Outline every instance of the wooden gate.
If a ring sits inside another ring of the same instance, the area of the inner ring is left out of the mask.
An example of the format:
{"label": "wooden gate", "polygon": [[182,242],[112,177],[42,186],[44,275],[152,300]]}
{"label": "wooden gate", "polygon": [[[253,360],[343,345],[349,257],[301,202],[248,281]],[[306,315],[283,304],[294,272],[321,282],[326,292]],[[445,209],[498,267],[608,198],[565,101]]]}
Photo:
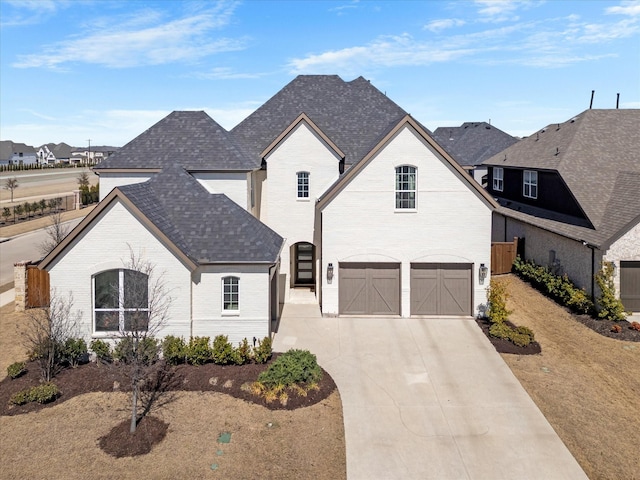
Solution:
{"label": "wooden gate", "polygon": [[27,287],[25,303],[25,308],[36,308],[49,306],[50,300],[50,286],[49,275],[47,271],[38,269],[36,265],[28,265],[26,270],[27,276]]}
{"label": "wooden gate", "polygon": [[512,268],[513,263],[519,251],[519,238],[515,236],[513,242],[492,242],[491,247],[491,274],[499,274],[510,273]]}

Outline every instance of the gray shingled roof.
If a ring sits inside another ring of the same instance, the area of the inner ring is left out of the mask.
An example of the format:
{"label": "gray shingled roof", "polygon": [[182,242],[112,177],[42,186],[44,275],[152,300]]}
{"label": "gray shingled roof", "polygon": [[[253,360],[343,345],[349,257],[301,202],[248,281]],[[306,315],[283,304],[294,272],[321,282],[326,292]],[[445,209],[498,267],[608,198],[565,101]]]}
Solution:
{"label": "gray shingled roof", "polygon": [[345,153],[345,164],[353,164],[365,156],[385,134],[395,126],[407,113],[362,77],[346,83],[338,75],[300,75],[292,81],[243,121],[230,131],[245,148],[255,162],[261,162],[260,153],[278,137],[303,112]]}
{"label": "gray shingled roof", "polygon": [[465,122],[459,127],[438,127],[431,136],[462,166],[477,166],[491,157],[517,142],[519,139],[512,136],[486,122]]}
{"label": "gray shingled roof", "polygon": [[260,167],[260,162],[246,154],[229,133],[203,111],[174,111],[120,149],[99,165],[95,170],[118,169],[138,169],[142,168],[159,169],[178,164],[191,171],[204,170],[224,170],[249,171]]}
{"label": "gray shingled roof", "polygon": [[147,182],[119,187],[120,191],[161,231],[186,255],[198,264],[222,263],[276,263],[284,240],[276,233],[223,194],[210,194],[189,174],[182,168],[173,165],[159,173]]}
{"label": "gray shingled roof", "polygon": [[640,166],[640,109],[609,109],[605,110],[587,110],[563,123],[550,125],[531,136],[524,139],[484,162],[484,164],[505,167],[557,171],[560,175],[595,228],[589,229],[563,222],[549,223],[528,206],[521,206],[520,213],[503,207],[499,211],[513,217],[521,219],[573,238],[583,239],[597,246],[605,245],[618,234],[619,230],[640,216],[640,184],[638,180]]}

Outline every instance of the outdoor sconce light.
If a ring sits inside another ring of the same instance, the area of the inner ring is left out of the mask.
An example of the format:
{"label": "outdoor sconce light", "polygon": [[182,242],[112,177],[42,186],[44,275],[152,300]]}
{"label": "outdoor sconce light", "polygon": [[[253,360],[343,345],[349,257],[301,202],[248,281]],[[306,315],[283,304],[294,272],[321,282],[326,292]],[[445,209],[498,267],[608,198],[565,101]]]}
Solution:
{"label": "outdoor sconce light", "polygon": [[488,273],[488,269],[483,262],[482,264],[481,262],[479,269],[479,279],[481,284],[483,284],[486,277]]}
{"label": "outdoor sconce light", "polygon": [[329,263],[327,267],[327,279],[330,284],[332,280],[334,272],[333,264],[331,263]]}

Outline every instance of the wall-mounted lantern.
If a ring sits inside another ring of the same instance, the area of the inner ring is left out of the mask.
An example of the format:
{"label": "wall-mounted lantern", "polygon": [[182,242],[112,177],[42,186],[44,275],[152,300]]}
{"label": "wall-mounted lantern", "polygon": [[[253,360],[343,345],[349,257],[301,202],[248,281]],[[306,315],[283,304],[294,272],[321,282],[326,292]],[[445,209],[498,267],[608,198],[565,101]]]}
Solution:
{"label": "wall-mounted lantern", "polygon": [[333,278],[334,272],[334,268],[332,263],[329,263],[327,267],[327,271],[326,273],[328,282],[331,283]]}
{"label": "wall-mounted lantern", "polygon": [[482,264],[481,262],[479,269],[479,280],[481,284],[483,284],[485,279],[486,279],[488,273],[488,269],[483,262]]}

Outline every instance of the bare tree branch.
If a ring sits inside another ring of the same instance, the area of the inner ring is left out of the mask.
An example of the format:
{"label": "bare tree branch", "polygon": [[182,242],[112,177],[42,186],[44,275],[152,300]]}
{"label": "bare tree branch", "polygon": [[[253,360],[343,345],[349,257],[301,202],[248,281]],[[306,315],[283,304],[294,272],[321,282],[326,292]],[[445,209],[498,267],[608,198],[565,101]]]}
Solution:
{"label": "bare tree branch", "polygon": [[40,252],[43,257],[49,254],[66,236],[69,233],[70,229],[69,225],[65,225],[62,220],[62,212],[58,211],[50,215],[50,225],[45,229],[46,235],[45,239],[38,247]]}

